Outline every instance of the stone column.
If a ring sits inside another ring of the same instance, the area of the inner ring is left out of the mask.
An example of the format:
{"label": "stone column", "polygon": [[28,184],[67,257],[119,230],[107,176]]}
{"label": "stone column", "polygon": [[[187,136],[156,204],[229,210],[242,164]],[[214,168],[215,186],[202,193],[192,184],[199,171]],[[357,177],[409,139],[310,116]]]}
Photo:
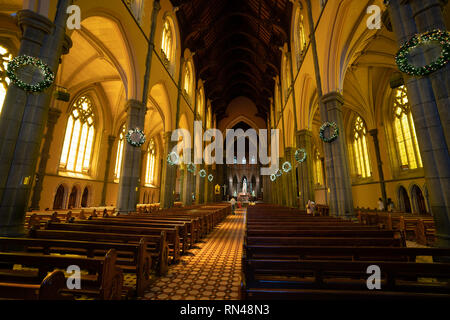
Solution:
{"label": "stone column", "polygon": [[167,158],[170,153],[177,143],[177,141],[171,141],[172,132],[171,131],[164,133],[164,149],[163,168],[161,182],[160,200],[160,204],[161,208],[169,208],[173,207],[174,201],[174,194],[176,179],[176,175],[177,165],[172,165],[167,162]]}
{"label": "stone column", "polygon": [[314,180],[314,175],[313,171],[314,165],[314,160],[312,144],[312,132],[308,130],[304,129],[297,132],[296,137],[297,147],[305,149],[307,154],[306,159],[303,163],[298,163],[298,171],[299,201],[299,205],[300,209],[305,209],[308,200],[315,201]]}
{"label": "stone column", "polygon": [[[6,95],[0,121],[0,236],[21,236],[24,231],[24,220],[36,168],[51,99],[52,88],[36,93],[28,93],[11,84]],[[19,55],[28,55],[40,58],[56,74],[58,70],[61,55],[68,52],[71,45],[70,38],[66,37],[65,30],[67,15],[66,10],[70,0],[59,0],[54,24],[48,19],[32,11],[24,10],[18,12],[18,23],[22,31],[22,36]],[[27,82],[39,82],[42,78],[39,72],[23,72],[22,79]]]}
{"label": "stone column", "polygon": [[[425,173],[425,178],[430,197],[431,210],[435,220],[437,241],[437,246],[450,247],[450,187],[450,159],[447,139],[443,125],[448,126],[449,95],[448,80],[449,64],[444,68],[426,77],[410,77],[405,75],[411,109]],[[419,31],[431,30],[437,27],[445,31],[445,26],[438,0],[432,0],[424,2],[412,0],[408,4],[398,0],[391,0],[388,7],[394,31],[400,45],[409,39]],[[412,58],[414,64],[422,65],[425,60],[422,54],[418,54]]]}
{"label": "stone column", "polygon": [[197,164],[198,170],[195,177],[196,181],[196,204],[201,204],[205,202],[204,199],[204,187],[205,185],[203,180],[206,178],[201,178],[199,172],[200,170],[205,169],[205,165],[203,164],[199,164],[198,166]]}
{"label": "stone column", "polygon": [[[132,146],[129,142],[124,143],[123,156],[120,178],[117,199],[117,208],[120,213],[125,214],[135,211],[138,200],[138,195],[141,173],[141,148]],[[127,119],[126,126],[127,130],[138,128],[143,129],[146,110],[146,107],[140,101],[134,100],[128,100],[126,104]]]}
{"label": "stone column", "polygon": [[109,177],[111,162],[112,152],[112,148],[114,143],[116,139],[116,137],[112,135],[108,135],[108,141],[107,156],[105,164],[105,170],[103,184],[100,206],[106,206],[106,199],[107,189]]}
{"label": "stone column", "polygon": [[[187,164],[186,167],[184,171],[183,182],[183,188],[181,189],[182,195],[183,206],[188,206],[192,204],[192,191],[193,177],[193,173],[192,173],[187,170]],[[184,150],[184,153],[191,153],[192,155],[192,149],[191,147],[190,152],[188,148]]]}
{"label": "stone column", "polygon": [[330,190],[330,196],[329,200],[330,206],[330,214],[337,216],[343,216],[350,218],[354,216],[351,183],[349,171],[348,158],[344,131],[344,127],[342,113],[342,107],[344,100],[341,94],[337,92],[332,92],[323,96],[322,100],[326,113],[327,118],[322,117],[322,121],[335,122],[340,130],[340,134],[336,140],[330,143],[324,143],[326,171],[327,171],[327,183]]}
{"label": "stone column", "polygon": [[287,176],[286,177],[286,181],[285,190],[287,200],[286,201],[287,206],[292,207],[296,207],[297,198],[296,191],[296,186],[295,159],[294,157],[295,149],[291,147],[289,147],[285,149],[285,161],[288,161],[292,166],[292,170],[287,173],[286,174],[283,170],[283,175]]}
{"label": "stone column", "polygon": [[385,183],[383,170],[381,158],[378,136],[378,131],[377,129],[373,129],[369,131],[369,132],[373,138],[374,142],[375,149],[377,162],[378,172],[379,176],[382,199],[386,207],[387,204],[387,196]]}
{"label": "stone column", "polygon": [[35,210],[39,210],[39,204],[43,187],[43,183],[48,160],[50,158],[50,154],[49,154],[51,143],[53,139],[54,129],[57,122],[61,114],[60,110],[56,108],[50,108],[47,120],[47,128],[41,153],[39,164],[38,171],[36,175],[36,182],[33,191],[32,199],[31,204],[31,208]]}

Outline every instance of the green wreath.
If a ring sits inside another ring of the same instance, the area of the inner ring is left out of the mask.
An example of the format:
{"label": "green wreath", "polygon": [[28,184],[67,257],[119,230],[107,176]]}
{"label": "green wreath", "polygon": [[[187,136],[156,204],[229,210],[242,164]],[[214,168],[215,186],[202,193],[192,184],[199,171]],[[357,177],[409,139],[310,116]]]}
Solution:
{"label": "green wreath", "polygon": [[275,174],[271,174],[270,177],[271,181],[274,182],[277,178]]}
{"label": "green wreath", "polygon": [[278,170],[275,172],[276,177],[278,177],[282,176],[282,171],[280,169],[276,169]]}
{"label": "green wreath", "polygon": [[129,130],[126,135],[126,139],[129,144],[135,147],[138,147],[142,146],[145,142],[146,141],[144,132],[138,128],[134,128]]}
{"label": "green wreath", "polygon": [[[435,30],[426,32],[422,34],[417,34],[405,43],[402,45],[395,58],[399,70],[410,75],[417,76],[425,76],[434,72],[444,67],[449,62],[450,54],[450,33],[447,31],[442,31],[437,29]],[[411,50],[423,44],[429,43],[431,42],[438,42],[442,49],[440,57],[429,64],[421,67],[417,67],[409,63],[408,58]]]}
{"label": "green wreath", "polygon": [[292,166],[290,163],[290,162],[287,161],[283,163],[282,168],[284,172],[288,173],[290,170],[291,172]]}
{"label": "green wreath", "polygon": [[[325,142],[330,143],[336,140],[339,134],[339,130],[336,123],[334,122],[324,122],[320,128],[320,130],[319,135],[322,141],[323,140]],[[333,128],[333,133],[330,137],[326,138],[324,134],[327,127]]]}
{"label": "green wreath", "polygon": [[[27,92],[41,92],[51,86],[54,80],[55,76],[53,72],[48,65],[38,58],[25,55],[21,55],[14,58],[8,64],[6,73],[11,82],[21,89]],[[27,65],[32,65],[38,68],[41,72],[44,78],[42,81],[36,84],[30,84],[23,81],[18,78],[16,73],[18,69]]]}
{"label": "green wreath", "polygon": [[[294,156],[295,156],[296,161],[299,163],[301,163],[305,161],[307,157],[307,153],[305,149],[303,148],[299,148],[301,149],[297,149]],[[303,153],[303,156],[301,157],[300,158],[300,153]]]}
{"label": "green wreath", "polygon": [[205,170],[203,169],[199,171],[199,174],[201,178],[205,178],[207,174]]}
{"label": "green wreath", "polygon": [[[177,165],[179,162],[179,157],[177,153],[173,151],[172,152],[168,154],[167,158],[167,162],[171,165],[174,166],[172,165]],[[172,160],[172,156],[175,156],[175,161]]]}
{"label": "green wreath", "polygon": [[211,174],[209,174],[208,177],[209,182],[212,182],[214,178],[215,177]]}
{"label": "green wreath", "polygon": [[189,172],[194,173],[196,168],[195,164],[189,163],[187,166],[188,173]]}

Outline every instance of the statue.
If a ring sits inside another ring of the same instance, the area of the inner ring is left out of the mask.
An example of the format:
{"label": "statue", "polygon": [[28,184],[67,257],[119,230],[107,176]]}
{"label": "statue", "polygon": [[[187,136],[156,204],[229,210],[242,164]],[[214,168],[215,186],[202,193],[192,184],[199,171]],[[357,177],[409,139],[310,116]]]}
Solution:
{"label": "statue", "polygon": [[247,182],[246,178],[244,178],[243,183],[243,187],[242,191],[245,195],[247,192]]}

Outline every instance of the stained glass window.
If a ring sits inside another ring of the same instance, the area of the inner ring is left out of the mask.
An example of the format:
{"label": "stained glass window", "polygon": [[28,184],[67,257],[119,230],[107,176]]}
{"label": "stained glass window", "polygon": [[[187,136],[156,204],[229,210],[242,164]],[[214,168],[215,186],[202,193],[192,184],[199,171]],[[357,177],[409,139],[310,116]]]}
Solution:
{"label": "stained glass window", "polygon": [[367,136],[366,138],[367,131],[366,127],[362,118],[358,116],[354,122],[353,131],[353,140],[352,144],[353,150],[353,154],[355,165],[355,169],[357,176],[364,178],[371,177],[371,170],[369,158],[368,149]]}
{"label": "stained glass window", "polygon": [[407,95],[407,88],[403,85],[396,89],[395,93],[394,106],[393,113],[394,111],[394,134],[401,168],[405,170],[410,169],[415,169],[419,167],[423,167],[418,144],[413,120]]}
{"label": "stained glass window", "polygon": [[192,77],[192,73],[190,63],[186,63],[185,65],[184,82],[184,89],[185,93],[189,98],[191,95]]}
{"label": "stained glass window", "polygon": [[169,20],[166,19],[164,23],[163,28],[162,40],[161,49],[164,54],[166,59],[170,62],[172,58],[173,39],[171,26]]}
{"label": "stained glass window", "polygon": [[12,55],[7,48],[1,45],[0,46],[0,112],[1,112],[6,94],[7,89],[9,85],[10,81],[8,77],[6,77],[6,71],[8,63],[12,60],[13,56]]}
{"label": "stained glass window", "polygon": [[73,109],[67,121],[65,137],[60,162],[60,168],[73,172],[84,173],[88,173],[91,163],[91,159],[94,140],[95,128],[94,113],[92,107],[92,102],[88,96],[81,96],[73,105]]}
{"label": "stained glass window", "polygon": [[147,150],[146,174],[145,183],[148,184],[153,184],[154,182],[155,173],[156,153],[154,139],[151,139]]}
{"label": "stained glass window", "polygon": [[302,14],[300,8],[297,10],[296,17],[296,31],[294,40],[296,59],[297,57],[297,67],[299,68],[303,53],[306,46],[306,38],[304,24],[304,19]]}
{"label": "stained glass window", "polygon": [[120,178],[121,168],[123,156],[124,144],[126,132],[126,125],[124,124],[119,135],[118,145],[117,149],[116,158],[116,162],[114,174],[116,180]]}

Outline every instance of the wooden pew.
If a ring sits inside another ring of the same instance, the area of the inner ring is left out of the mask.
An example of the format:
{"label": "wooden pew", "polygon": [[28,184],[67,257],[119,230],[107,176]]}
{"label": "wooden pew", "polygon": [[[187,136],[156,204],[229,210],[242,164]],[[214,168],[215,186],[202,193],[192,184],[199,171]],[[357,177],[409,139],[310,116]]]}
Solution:
{"label": "wooden pew", "polygon": [[[407,296],[412,293],[422,296],[429,295],[450,298],[450,287],[447,279],[436,282],[423,282],[417,278],[450,279],[450,263],[414,263],[410,262],[372,261],[333,261],[321,260],[307,261],[263,259],[247,259],[242,262],[245,276],[242,285],[241,297],[249,299],[264,299],[270,294],[271,299],[301,299],[315,297],[314,291],[319,290],[319,294],[329,298],[323,290],[334,292],[333,298],[338,293],[348,298],[347,291],[361,293],[361,298],[367,298],[366,294],[368,290],[366,282],[368,277],[367,268],[371,265],[375,264],[381,268],[381,291]],[[290,294],[285,294],[286,290],[290,290]],[[389,299],[392,295],[386,295]]]}
{"label": "wooden pew", "polygon": [[145,239],[147,246],[147,250],[150,254],[152,258],[152,268],[159,276],[167,274],[168,268],[168,254],[169,250],[167,245],[165,232],[163,230],[159,236],[147,235],[139,235],[115,233],[107,233],[85,232],[61,230],[46,230],[32,229],[29,233],[30,238],[41,239],[57,239],[64,240],[81,241],[115,243],[123,243],[136,244],[140,242],[143,237]]}
{"label": "wooden pew", "polygon": [[170,250],[169,254],[172,258],[172,263],[177,263],[180,258],[180,245],[179,228],[176,226],[172,227],[160,228],[134,227],[123,226],[107,225],[84,224],[70,223],[58,223],[48,222],[46,226],[46,230],[61,230],[86,232],[109,233],[118,233],[140,235],[140,236],[147,235],[151,235],[160,236],[163,230],[166,234],[166,239]]}
{"label": "wooden pew", "polygon": [[122,270],[116,266],[117,255],[116,250],[112,249],[102,258],[89,258],[77,256],[48,255],[20,252],[0,252],[0,263],[3,265],[19,264],[25,267],[38,269],[37,274],[31,275],[29,273],[23,274],[21,271],[13,272],[9,269],[0,271],[0,281],[5,282],[12,278],[17,279],[18,277],[21,281],[27,281],[31,284],[35,284],[39,283],[47,276],[48,272],[54,271],[55,268],[66,269],[72,265],[79,266],[81,270],[86,270],[93,274],[86,279],[82,277],[82,290],[64,290],[73,294],[79,294],[91,296],[103,300],[119,300],[122,296],[123,277]]}
{"label": "wooden pew", "polygon": [[144,290],[148,288],[152,280],[151,275],[152,260],[151,256],[147,251],[147,242],[143,236],[137,244],[128,244],[108,242],[98,242],[65,240],[44,239],[28,238],[12,238],[0,237],[0,248],[2,252],[6,252],[11,246],[17,246],[21,248],[21,251],[46,254],[71,254],[82,255],[91,258],[105,255],[111,249],[115,249],[118,255],[117,264],[124,272],[132,272],[136,274],[136,292],[138,296],[144,295]]}
{"label": "wooden pew", "polygon": [[432,246],[434,244],[435,240],[435,235],[436,233],[434,221],[431,217],[430,219],[418,219],[416,226],[415,235],[416,242],[422,245],[428,246]]}
{"label": "wooden pew", "polygon": [[403,247],[404,243],[402,239],[389,237],[385,238],[378,237],[376,238],[366,237],[362,238],[348,237],[266,237],[248,237],[244,238],[245,245],[253,245],[257,244],[266,245],[279,245],[280,247],[285,245],[326,246],[384,246]]}
{"label": "wooden pew", "polygon": [[40,285],[26,283],[8,282],[0,282],[0,299],[6,299],[10,300],[14,299],[23,300],[73,300],[73,296],[62,293],[63,290],[66,289],[66,280],[63,271],[53,271],[44,278]]}

